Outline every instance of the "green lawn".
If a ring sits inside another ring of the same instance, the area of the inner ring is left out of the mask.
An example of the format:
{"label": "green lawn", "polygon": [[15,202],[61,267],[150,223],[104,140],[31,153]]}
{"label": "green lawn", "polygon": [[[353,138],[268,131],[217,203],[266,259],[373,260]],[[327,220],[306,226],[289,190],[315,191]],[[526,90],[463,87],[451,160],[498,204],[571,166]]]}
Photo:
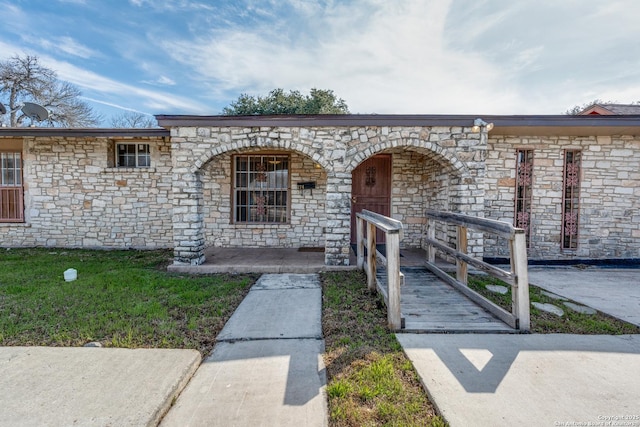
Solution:
{"label": "green lawn", "polygon": [[[80,346],[92,341],[99,341],[104,346],[127,347],[194,348],[205,354],[211,351],[216,336],[254,282],[256,277],[249,275],[188,276],[166,273],[165,268],[171,258],[170,251],[101,251],[46,249],[0,249],[0,345]],[[78,269],[78,280],[65,283],[63,273],[68,268]]]}
{"label": "green lawn", "polygon": [[[0,346],[18,345],[77,346],[96,341],[107,347],[193,348],[205,355],[212,350],[215,338],[256,279],[258,275],[223,275],[191,276],[166,273],[166,267],[171,259],[170,251],[105,251],[41,249],[0,249]],[[403,426],[446,425],[435,412],[419,382],[417,374],[393,335],[386,329],[386,311],[378,298],[367,290],[363,276],[359,271],[323,274],[323,330],[325,337],[331,426]],[[62,274],[68,267],[78,269],[78,280],[65,282]]]}
{"label": "green lawn", "polygon": [[328,378],[327,393],[329,398],[330,426],[445,426],[443,419],[437,416],[420,383],[416,372],[393,334],[386,327],[386,309],[378,296],[369,292],[362,272],[323,273],[323,331],[326,346],[325,357]]}

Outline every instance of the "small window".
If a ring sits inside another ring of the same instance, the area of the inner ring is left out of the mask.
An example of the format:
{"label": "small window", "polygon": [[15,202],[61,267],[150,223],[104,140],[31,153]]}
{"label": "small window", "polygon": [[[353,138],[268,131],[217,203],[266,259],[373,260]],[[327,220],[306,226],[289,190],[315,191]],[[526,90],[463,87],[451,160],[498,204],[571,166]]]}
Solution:
{"label": "small window", "polygon": [[525,230],[527,244],[528,246],[530,241],[531,219],[531,214],[532,210],[531,205],[533,181],[533,150],[517,150],[516,167],[516,187],[515,210],[515,227]]}
{"label": "small window", "polygon": [[289,175],[289,156],[277,155],[247,155],[247,156],[234,156],[234,184],[233,197],[234,219],[236,223],[286,223],[288,219]]}
{"label": "small window", "polygon": [[579,201],[581,166],[581,152],[577,150],[566,150],[565,155],[563,186],[563,212],[562,235],[562,249],[566,249],[570,250],[577,249],[579,216]]}
{"label": "small window", "polygon": [[2,152],[0,155],[0,222],[24,222],[24,212],[22,180],[22,165],[21,154],[18,152]]}
{"label": "small window", "polygon": [[118,167],[150,167],[150,155],[149,144],[117,144],[116,150],[117,164]]}

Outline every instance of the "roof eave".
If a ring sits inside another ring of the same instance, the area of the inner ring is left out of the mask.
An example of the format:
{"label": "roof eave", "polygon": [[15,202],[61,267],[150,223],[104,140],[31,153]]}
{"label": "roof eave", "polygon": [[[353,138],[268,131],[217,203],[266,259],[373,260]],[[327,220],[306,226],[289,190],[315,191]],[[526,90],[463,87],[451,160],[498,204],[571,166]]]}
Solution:
{"label": "roof eave", "polygon": [[625,134],[636,135],[640,134],[640,115],[612,116],[543,115],[389,115],[367,114],[365,115],[291,115],[269,116],[204,116],[182,115],[159,115],[155,117],[161,126],[168,128],[177,127],[245,127],[304,126],[313,127],[348,126],[418,126],[425,127],[452,126],[471,127],[475,119],[479,117],[485,121],[494,124],[494,129],[489,133],[496,135],[598,135]]}
{"label": "roof eave", "polygon": [[133,128],[129,129],[123,128],[45,128],[23,127],[0,127],[0,137],[6,136],[9,137],[97,137],[116,138],[139,137],[166,137],[171,134],[167,129],[161,128]]}

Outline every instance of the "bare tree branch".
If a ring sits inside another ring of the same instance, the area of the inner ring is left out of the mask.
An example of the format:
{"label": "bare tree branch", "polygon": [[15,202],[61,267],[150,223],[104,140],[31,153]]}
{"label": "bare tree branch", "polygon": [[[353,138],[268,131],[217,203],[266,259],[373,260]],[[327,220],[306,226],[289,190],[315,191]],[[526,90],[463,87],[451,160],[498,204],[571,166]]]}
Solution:
{"label": "bare tree branch", "polygon": [[143,113],[130,111],[128,111],[111,117],[111,127],[116,128],[152,128],[157,127],[157,122],[153,117]]}
{"label": "bare tree branch", "polygon": [[97,125],[102,119],[101,115],[96,114],[88,104],[80,99],[81,93],[77,87],[68,82],[59,80],[55,71],[41,65],[37,57],[28,55],[23,57],[15,56],[5,61],[0,61],[0,102],[5,99],[9,115],[9,125],[13,127],[26,125],[26,116],[20,111],[25,102],[31,102],[41,105],[49,111],[49,118],[42,123],[46,126],[59,127],[88,127]]}

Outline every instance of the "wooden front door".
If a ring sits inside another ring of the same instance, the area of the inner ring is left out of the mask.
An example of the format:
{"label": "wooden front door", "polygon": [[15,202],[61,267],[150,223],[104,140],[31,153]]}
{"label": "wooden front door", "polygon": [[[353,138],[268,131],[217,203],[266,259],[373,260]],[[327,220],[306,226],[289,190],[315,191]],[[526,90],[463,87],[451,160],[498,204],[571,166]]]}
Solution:
{"label": "wooden front door", "polygon": [[[351,243],[355,243],[357,239],[356,220],[356,213],[366,209],[386,216],[390,216],[390,212],[392,159],[390,154],[381,154],[372,157],[360,164],[352,173],[351,226]],[[384,243],[384,233],[378,231],[376,238],[377,243]]]}

